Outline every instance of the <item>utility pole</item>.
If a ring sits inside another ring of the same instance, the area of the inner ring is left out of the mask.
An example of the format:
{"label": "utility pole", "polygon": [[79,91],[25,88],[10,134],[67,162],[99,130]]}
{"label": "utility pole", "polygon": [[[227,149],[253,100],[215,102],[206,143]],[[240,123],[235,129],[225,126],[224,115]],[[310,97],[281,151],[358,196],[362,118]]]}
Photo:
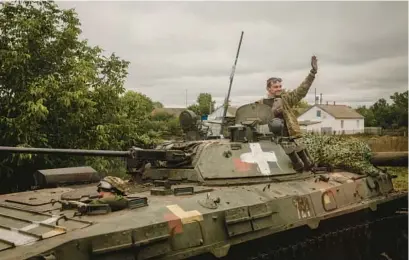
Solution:
{"label": "utility pole", "polygon": [[229,99],[232,85],[235,71],[239,54],[241,46],[243,36],[244,32],[242,31],[236,56],[234,64],[232,68],[232,72],[230,76],[230,82],[227,96],[224,103],[224,109],[223,113],[222,122],[220,129],[220,135],[222,135],[224,130],[224,126],[226,121],[226,117]]}
{"label": "utility pole", "polygon": [[314,100],[314,104],[317,104],[317,100],[316,87],[315,89]]}
{"label": "utility pole", "polygon": [[186,92],[185,101],[186,107],[187,109],[187,89],[185,90]]}

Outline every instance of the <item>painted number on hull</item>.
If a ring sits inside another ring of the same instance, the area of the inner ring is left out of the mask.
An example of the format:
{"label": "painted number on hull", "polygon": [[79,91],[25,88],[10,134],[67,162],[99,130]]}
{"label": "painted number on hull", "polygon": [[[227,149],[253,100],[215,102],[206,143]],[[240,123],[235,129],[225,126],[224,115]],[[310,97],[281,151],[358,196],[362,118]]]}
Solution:
{"label": "painted number on hull", "polygon": [[308,218],[312,216],[311,211],[308,199],[307,197],[300,197],[293,199],[293,203],[296,209],[298,214],[298,218],[301,219]]}

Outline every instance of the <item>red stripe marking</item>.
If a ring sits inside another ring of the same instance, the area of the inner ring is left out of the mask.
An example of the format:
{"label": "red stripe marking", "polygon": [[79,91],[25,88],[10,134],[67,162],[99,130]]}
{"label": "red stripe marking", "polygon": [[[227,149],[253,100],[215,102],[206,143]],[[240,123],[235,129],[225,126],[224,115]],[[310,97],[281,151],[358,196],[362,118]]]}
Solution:
{"label": "red stripe marking", "polygon": [[180,218],[175,215],[176,214],[170,213],[166,213],[164,216],[165,220],[168,221],[168,226],[170,230],[171,230],[173,234],[178,234],[183,232],[183,225]]}
{"label": "red stripe marking", "polygon": [[244,171],[249,171],[251,167],[251,164],[241,161],[239,158],[233,158],[234,165],[236,170],[243,172]]}

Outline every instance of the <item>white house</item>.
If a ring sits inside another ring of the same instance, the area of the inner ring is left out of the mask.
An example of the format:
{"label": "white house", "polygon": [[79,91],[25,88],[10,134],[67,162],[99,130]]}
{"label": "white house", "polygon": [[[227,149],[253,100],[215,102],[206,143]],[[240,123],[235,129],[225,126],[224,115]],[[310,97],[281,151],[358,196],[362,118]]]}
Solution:
{"label": "white house", "polygon": [[316,104],[311,107],[307,110],[298,116],[298,121],[302,130],[310,132],[327,133],[343,134],[347,134],[364,133],[364,117],[357,112],[353,109],[345,105],[335,105],[335,102],[334,105],[328,105]]}

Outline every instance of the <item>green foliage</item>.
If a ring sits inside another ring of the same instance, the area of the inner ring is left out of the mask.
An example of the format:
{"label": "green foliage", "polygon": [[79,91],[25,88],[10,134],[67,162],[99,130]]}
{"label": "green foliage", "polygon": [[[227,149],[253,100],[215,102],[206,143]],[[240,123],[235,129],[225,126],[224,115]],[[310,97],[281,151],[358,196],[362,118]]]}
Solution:
{"label": "green foliage", "polygon": [[194,112],[195,114],[200,116],[201,114],[202,116],[202,112],[199,105],[198,104],[194,104],[189,106],[186,108]]}
{"label": "green foliage", "polygon": [[294,107],[293,110],[295,114],[298,117],[299,116],[311,106],[304,100],[300,100]]}
{"label": "green foliage", "polygon": [[301,100],[296,104],[295,108],[301,108],[306,109],[304,108],[309,108],[310,106],[307,101],[303,100]]}
{"label": "green foliage", "polygon": [[378,126],[377,123],[375,116],[372,110],[368,108],[365,106],[361,106],[359,107],[355,110],[365,118],[365,126],[368,127],[374,126]]}
{"label": "green foliage", "polygon": [[151,117],[152,120],[157,121],[166,121],[171,120],[174,116],[166,112],[159,112],[157,113]]}
{"label": "green foliage", "polygon": [[408,189],[408,167],[393,167],[387,166],[389,167],[384,167],[387,171],[389,173],[398,177],[396,179],[395,177],[392,181],[395,189],[402,191],[407,191]]}
{"label": "green foliage", "polygon": [[[150,98],[132,91],[125,92],[124,84],[129,63],[113,54],[104,57],[101,48],[89,46],[87,41],[78,39],[81,31],[77,14],[72,10],[60,10],[54,2],[32,2],[21,1],[4,3],[0,12],[0,145],[84,149],[98,149],[125,150],[132,146],[151,147],[160,140],[160,132],[150,124],[150,114],[155,105]],[[9,191],[28,188],[32,172],[37,169],[89,165],[104,174],[124,174],[124,164],[121,159],[87,158],[78,156],[32,155],[0,155],[0,191]],[[16,187],[17,180],[27,180]],[[174,129],[173,121],[168,128]]]}
{"label": "green foliage", "polygon": [[210,108],[212,112],[213,111],[215,110],[215,101],[212,100],[212,95],[208,93],[200,93],[198,96],[196,101],[197,103],[190,106],[187,108],[189,109],[196,113],[198,116],[206,115],[210,114]]}
{"label": "green foliage", "polygon": [[181,137],[183,132],[180,126],[179,119],[176,117],[172,115],[165,112],[161,112],[152,116],[151,119],[149,127],[156,130],[161,137],[169,139],[177,137]]}
{"label": "green foliage", "polygon": [[395,92],[390,98],[392,100],[392,104],[388,104],[386,100],[382,98],[380,99],[368,108],[365,106],[359,106],[356,110],[365,117],[365,126],[372,127],[381,127],[387,129],[407,128],[408,124],[408,91],[400,93]]}
{"label": "green foliage", "polygon": [[164,107],[162,103],[157,101],[153,103],[154,107],[157,108],[163,108]]}
{"label": "green foliage", "polygon": [[408,91],[404,91],[406,92],[400,93],[395,92],[392,96],[389,97],[393,100],[393,103],[391,107],[392,113],[394,117],[395,125],[398,127],[407,127],[408,125]]}

